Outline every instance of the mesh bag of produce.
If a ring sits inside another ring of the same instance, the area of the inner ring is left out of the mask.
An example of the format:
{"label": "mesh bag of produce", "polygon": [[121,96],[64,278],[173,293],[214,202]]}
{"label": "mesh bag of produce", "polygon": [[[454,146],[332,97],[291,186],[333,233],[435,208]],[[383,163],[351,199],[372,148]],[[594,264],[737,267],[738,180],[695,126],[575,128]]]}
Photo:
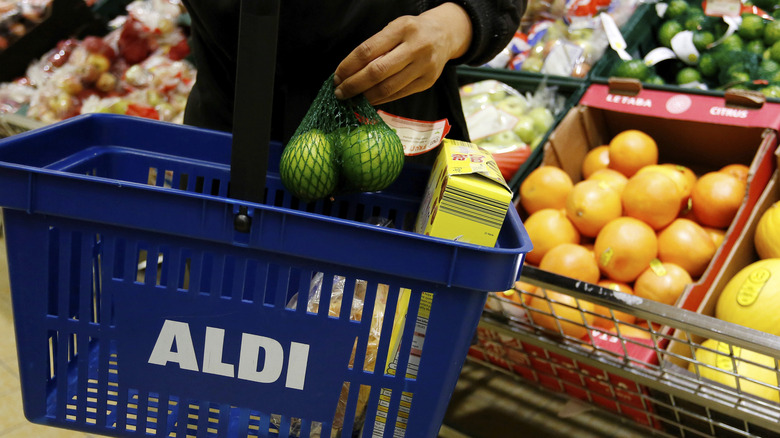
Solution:
{"label": "mesh bag of produce", "polygon": [[280,176],[284,185],[293,195],[306,202],[348,192],[370,192],[382,190],[391,184],[399,175],[404,163],[404,150],[399,137],[384,121],[363,95],[341,101],[335,97],[332,75],[322,85],[317,96],[283,152],[280,164]]}

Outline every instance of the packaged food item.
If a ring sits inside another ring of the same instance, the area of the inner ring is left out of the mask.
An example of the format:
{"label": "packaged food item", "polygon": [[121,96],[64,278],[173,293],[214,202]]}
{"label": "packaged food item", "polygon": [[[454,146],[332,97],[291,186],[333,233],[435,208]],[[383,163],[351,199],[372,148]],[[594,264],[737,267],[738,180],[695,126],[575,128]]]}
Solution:
{"label": "packaged food item", "polygon": [[541,81],[535,90],[524,93],[500,81],[489,79],[465,85],[460,88],[460,95],[470,137],[472,142],[491,153],[499,168],[504,179],[509,181],[521,165],[527,160],[531,153],[553,126],[556,114],[560,113],[565,105],[565,97],[557,92],[556,87],[548,87],[545,81]]}
{"label": "packaged food item", "polygon": [[181,11],[180,3],[170,0],[138,0],[127,5],[128,15],[116,18],[111,25],[114,29],[103,37],[87,36],[83,40],[71,39],[62,41],[27,68],[25,76],[14,82],[14,86],[0,85],[0,113],[14,113],[24,108],[26,118],[47,123],[52,123],[80,114],[94,112],[106,112],[136,116],[182,124],[184,107],[196,77],[196,70],[185,58],[189,52],[185,32],[174,24]]}
{"label": "packaged food item", "polygon": [[0,2],[0,53],[30,32],[35,27],[44,20],[49,14],[52,0],[5,0]]}
{"label": "packaged food item", "polygon": [[507,185],[490,153],[471,143],[448,139],[442,142],[441,149],[432,169],[421,208],[418,214],[415,231],[422,234],[492,247],[495,243],[507,211],[511,203],[512,192]]}
{"label": "packaged food item", "polygon": [[[635,0],[539,0],[529,2],[528,9],[523,17],[519,31],[515,39],[500,55],[486,64],[490,67],[511,69],[557,76],[586,77],[592,66],[599,60],[610,43],[610,35],[603,20],[607,19],[619,26],[625,24],[633,13],[639,2]],[[518,38],[523,40],[523,44],[516,43]]]}

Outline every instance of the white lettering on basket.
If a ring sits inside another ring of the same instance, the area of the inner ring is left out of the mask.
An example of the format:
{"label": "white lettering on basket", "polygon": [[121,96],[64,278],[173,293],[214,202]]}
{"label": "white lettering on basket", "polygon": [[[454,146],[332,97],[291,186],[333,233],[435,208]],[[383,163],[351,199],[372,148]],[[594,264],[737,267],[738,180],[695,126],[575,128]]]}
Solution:
{"label": "white lettering on basket", "polygon": [[[224,361],[223,357],[225,333],[224,329],[206,326],[204,347],[202,372],[261,383],[274,383],[282,376],[285,354],[282,344],[274,339],[242,332],[237,375],[235,365]],[[170,362],[178,364],[180,369],[200,372],[189,324],[170,320],[165,320],[148,361],[149,364],[165,366]],[[289,352],[285,382],[287,388],[303,390],[304,386],[310,346],[306,344],[291,342]],[[260,364],[261,348],[265,359]]]}
{"label": "white lettering on basket", "polygon": [[715,116],[719,116],[735,118],[740,118],[744,119],[748,117],[749,113],[748,110],[742,109],[738,109],[722,107],[715,106],[710,108],[710,114]]}
{"label": "white lettering on basket", "polygon": [[606,99],[608,102],[626,105],[637,106],[651,108],[652,106],[652,100],[639,97],[628,96],[609,94],[607,94]]}

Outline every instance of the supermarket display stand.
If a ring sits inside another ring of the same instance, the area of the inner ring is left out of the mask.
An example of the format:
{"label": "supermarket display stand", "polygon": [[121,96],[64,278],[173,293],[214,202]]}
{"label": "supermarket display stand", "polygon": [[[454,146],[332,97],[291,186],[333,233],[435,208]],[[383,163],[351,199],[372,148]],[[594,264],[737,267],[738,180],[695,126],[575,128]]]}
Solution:
{"label": "supermarket display stand", "polygon": [[[503,298],[495,299],[516,311],[515,316],[508,316],[504,311],[485,311],[478,329],[480,342],[471,348],[470,361],[511,376],[521,376],[539,387],[575,399],[584,400],[598,408],[603,408],[603,403],[614,403],[607,409],[634,420],[649,435],[667,437],[749,436],[771,437],[780,435],[780,405],[770,401],[704,378],[675,364],[674,360],[683,360],[702,370],[712,366],[693,358],[677,356],[664,346],[669,342],[679,342],[692,349],[697,346],[693,339],[705,338],[714,339],[780,359],[780,338],[704,315],[648,300],[623,301],[615,291],[525,266],[521,279],[527,283],[610,308],[614,312],[631,314],[653,324],[632,325],[647,332],[650,342],[632,336],[612,335],[613,348],[605,348],[542,328],[523,316],[528,307]],[[627,352],[638,347],[651,351],[657,362],[639,361]],[[550,364],[550,374],[529,367],[531,361],[542,361]],[[571,323],[571,319],[557,316],[554,311],[551,316],[561,322]],[[631,401],[641,401],[644,409],[636,409]],[[659,327],[673,328],[673,334]]]}

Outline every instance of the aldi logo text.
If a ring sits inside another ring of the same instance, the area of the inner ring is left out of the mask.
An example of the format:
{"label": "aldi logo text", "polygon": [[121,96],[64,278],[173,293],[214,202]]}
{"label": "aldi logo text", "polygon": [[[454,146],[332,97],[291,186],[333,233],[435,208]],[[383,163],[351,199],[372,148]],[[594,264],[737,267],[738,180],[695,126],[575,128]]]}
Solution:
{"label": "aldi logo text", "polygon": [[[260,383],[273,383],[281,379],[285,360],[284,346],[277,340],[267,337],[246,333],[241,333],[240,351],[237,364],[226,362],[223,353],[225,330],[217,327],[206,327],[204,347],[200,367],[188,323],[169,320],[165,320],[147,363],[163,366],[173,363],[177,364],[181,369],[245,380]],[[303,390],[305,381],[310,345],[301,343],[291,342],[287,354],[287,371],[285,378],[285,387],[292,389]]]}

